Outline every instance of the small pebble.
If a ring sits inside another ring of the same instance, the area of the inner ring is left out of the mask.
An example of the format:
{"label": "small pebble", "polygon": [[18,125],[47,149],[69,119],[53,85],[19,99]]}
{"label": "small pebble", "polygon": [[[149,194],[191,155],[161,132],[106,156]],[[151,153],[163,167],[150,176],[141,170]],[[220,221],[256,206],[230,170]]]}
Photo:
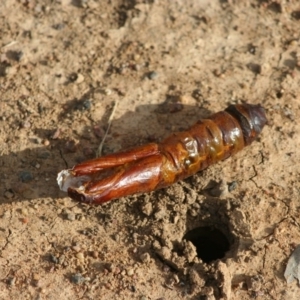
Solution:
{"label": "small pebble", "polygon": [[38,273],[34,273],[33,276],[33,280],[38,281],[40,279],[40,275]]}
{"label": "small pebble", "polygon": [[77,266],[78,272],[84,273],[82,272],[85,272],[85,269],[83,265],[79,265]]}
{"label": "small pebble", "polygon": [[78,84],[82,83],[84,80],[84,76],[82,74],[78,73],[77,75],[77,79],[76,79],[75,83]]}
{"label": "small pebble", "polygon": [[133,269],[129,269],[126,271],[128,276],[132,276],[134,274],[134,270]]}
{"label": "small pebble", "polygon": [[59,262],[58,258],[55,256],[51,254],[50,257],[50,261],[56,264]]}
{"label": "small pebble", "polygon": [[31,127],[31,123],[28,121],[24,121],[22,124],[22,128],[27,129]]}
{"label": "small pebble", "polygon": [[253,276],[247,279],[246,282],[248,289],[256,292],[260,291],[262,287],[263,278],[259,275],[254,275],[256,276]]}
{"label": "small pebble", "polygon": [[42,144],[43,139],[42,141],[42,139],[37,137],[38,138],[35,138],[33,139],[34,143],[38,144],[38,145]]}
{"label": "small pebble", "polygon": [[136,290],[135,286],[132,285],[130,288],[130,289],[132,292],[136,292]]}
{"label": "small pebble", "polygon": [[198,211],[194,209],[189,209],[189,213],[192,217],[196,217],[198,215]]}
{"label": "small pebble", "polygon": [[105,285],[104,285],[106,289],[109,289],[107,290],[111,289],[112,285],[109,283],[105,283]]}
{"label": "small pebble", "polygon": [[154,71],[152,71],[147,74],[149,75],[147,75],[150,80],[153,80],[157,78],[158,76],[158,74]]}
{"label": "small pebble", "polygon": [[74,221],[76,218],[75,214],[71,212],[67,214],[67,219],[71,221]]}
{"label": "small pebble", "polygon": [[75,73],[71,73],[68,78],[70,82],[75,82],[78,78],[78,77],[77,73],[73,72]]}
{"label": "small pebble", "polygon": [[99,255],[97,251],[92,251],[92,253],[91,254],[94,259],[97,259]]}
{"label": "small pebble", "polygon": [[22,218],[21,220],[23,224],[27,224],[29,221],[29,219],[27,218]]}
{"label": "small pebble", "polygon": [[106,269],[110,272],[111,272],[115,269],[115,265],[112,263],[107,263],[106,265]]}
{"label": "small pebble", "polygon": [[175,215],[173,221],[174,224],[177,224],[180,219],[180,216],[179,215]]}
{"label": "small pebble", "polygon": [[236,189],[238,185],[239,184],[235,181],[231,182],[228,184],[228,191],[230,192]]}
{"label": "small pebble", "polygon": [[56,23],[58,24],[54,24],[52,27],[53,29],[58,30],[62,30],[65,26],[65,24],[63,23]]}
{"label": "small pebble", "polygon": [[141,57],[140,54],[136,54],[138,53],[134,54],[133,60],[134,59],[136,61],[138,61],[140,58]]}
{"label": "small pebble", "polygon": [[64,262],[65,260],[65,255],[61,255],[58,260],[58,262],[61,266]]}
{"label": "small pebble", "polygon": [[165,209],[161,208],[159,208],[155,214],[154,215],[154,216],[156,220],[160,220],[164,218],[166,214],[166,213]]}
{"label": "small pebble", "polygon": [[140,71],[142,66],[139,64],[135,64],[134,67],[135,72],[136,71]]}
{"label": "small pebble", "polygon": [[79,284],[84,282],[85,280],[85,278],[79,273],[75,274],[71,276],[71,281],[76,284]]}
{"label": "small pebble", "polygon": [[50,141],[46,139],[46,140],[43,141],[43,145],[45,146],[49,146],[50,145]]}
{"label": "small pebble", "polygon": [[57,128],[53,134],[51,138],[51,139],[55,140],[59,138],[61,132],[60,128]]}
{"label": "small pebble", "polygon": [[120,236],[117,234],[115,234],[114,238],[116,242],[120,242]]}
{"label": "small pebble", "polygon": [[21,214],[25,216],[28,216],[28,210],[26,208],[22,208],[21,210]]}
{"label": "small pebble", "polygon": [[191,105],[192,100],[193,101],[191,96],[187,95],[188,94],[184,94],[177,97],[179,98],[177,99],[179,103],[186,105]]}
{"label": "small pebble", "polygon": [[24,170],[24,171],[19,172],[19,178],[20,178],[22,182],[28,182],[32,180],[33,178],[33,176],[30,171],[28,171]]}
{"label": "small pebble", "polygon": [[228,186],[224,180],[221,180],[221,182],[217,183],[213,188],[209,189],[209,195],[213,196],[214,197],[225,197],[228,192]]}
{"label": "small pebble", "polygon": [[76,255],[76,256],[81,263],[85,262],[84,261],[84,254],[82,252],[78,252]]}
{"label": "small pebble", "polygon": [[79,252],[81,249],[82,248],[78,245],[73,246],[72,248],[75,252]]}
{"label": "small pebble", "polygon": [[144,205],[143,204],[142,211],[145,215],[150,216],[153,211],[152,203],[149,202],[147,203]]}
{"label": "small pebble", "polygon": [[108,88],[104,89],[105,96],[106,95],[108,96],[112,94],[112,90]]}
{"label": "small pebble", "polygon": [[81,110],[90,110],[91,108],[91,104],[92,106],[91,100],[87,99],[83,101],[81,106]]}
{"label": "small pebble", "polygon": [[173,278],[176,284],[178,284],[180,282],[179,278],[177,274],[175,274],[174,273]]}
{"label": "small pebble", "polygon": [[15,285],[16,279],[15,277],[11,277],[7,279],[7,284],[12,286]]}
{"label": "small pebble", "polygon": [[149,253],[144,253],[140,255],[140,258],[143,263],[147,263],[150,262],[151,259]]}

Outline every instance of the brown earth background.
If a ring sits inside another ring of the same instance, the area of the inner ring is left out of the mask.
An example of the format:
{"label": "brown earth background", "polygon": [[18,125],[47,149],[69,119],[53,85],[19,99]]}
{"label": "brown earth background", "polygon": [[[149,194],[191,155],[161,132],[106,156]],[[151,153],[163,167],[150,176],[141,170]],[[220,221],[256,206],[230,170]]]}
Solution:
{"label": "brown earth background", "polygon": [[[299,216],[300,206],[299,142],[300,72],[300,4],[298,0],[267,1],[146,0],[1,0],[0,5],[0,275],[0,299],[235,299],[300,299],[300,289],[296,281],[288,285],[283,276],[287,261],[296,245],[300,244]],[[90,206],[74,202],[58,189],[56,178],[59,171],[86,159],[93,158],[102,139],[115,103],[116,108],[103,150],[104,154],[162,139],[172,132],[187,128],[197,120],[241,101],[264,105],[269,121],[258,140],[235,156],[167,189],[119,199],[101,206]],[[224,244],[222,239],[215,237],[216,246],[209,243],[209,231],[214,228],[227,237],[229,248],[223,258],[206,263],[198,256],[196,246],[184,239],[186,233],[201,226],[208,237],[201,245],[209,252]]]}

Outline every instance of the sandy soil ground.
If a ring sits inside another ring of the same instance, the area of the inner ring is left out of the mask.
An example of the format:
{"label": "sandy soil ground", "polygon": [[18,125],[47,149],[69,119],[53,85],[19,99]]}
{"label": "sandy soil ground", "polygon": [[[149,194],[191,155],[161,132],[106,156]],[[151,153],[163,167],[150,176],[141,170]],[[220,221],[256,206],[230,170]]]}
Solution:
{"label": "sandy soil ground", "polygon": [[[300,89],[300,6],[299,0],[227,0],[174,0],[1,0],[0,6],[0,299],[198,299],[300,299],[300,289],[296,281],[288,285],[283,275],[288,258],[300,241],[299,127]],[[235,156],[169,188],[150,193],[122,198],[101,206],[90,206],[74,202],[58,189],[56,178],[58,172],[79,162],[93,157],[104,135],[113,107],[117,105],[103,152],[110,153],[164,138],[174,131],[187,128],[197,120],[241,101],[264,105],[269,121],[258,140]]]}

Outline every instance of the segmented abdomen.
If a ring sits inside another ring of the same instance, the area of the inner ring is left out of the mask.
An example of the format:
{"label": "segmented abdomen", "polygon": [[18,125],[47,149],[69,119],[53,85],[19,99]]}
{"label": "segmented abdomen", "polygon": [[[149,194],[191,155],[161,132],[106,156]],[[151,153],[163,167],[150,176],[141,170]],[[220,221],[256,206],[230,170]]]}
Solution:
{"label": "segmented abdomen", "polygon": [[184,132],[175,133],[161,143],[160,147],[160,151],[165,158],[160,181],[160,187],[166,186],[172,182],[185,178],[207,167],[212,164],[225,159],[252,143],[260,133],[267,121],[264,108],[259,105],[243,104],[238,105],[231,105],[224,111],[214,114],[208,118],[199,121],[188,130]]}

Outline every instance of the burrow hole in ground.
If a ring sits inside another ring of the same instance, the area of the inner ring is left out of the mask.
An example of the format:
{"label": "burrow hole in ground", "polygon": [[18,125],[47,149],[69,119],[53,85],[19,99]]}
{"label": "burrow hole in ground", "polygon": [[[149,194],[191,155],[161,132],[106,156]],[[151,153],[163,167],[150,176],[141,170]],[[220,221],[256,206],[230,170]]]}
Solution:
{"label": "burrow hole in ground", "polygon": [[224,258],[225,254],[230,250],[232,243],[229,241],[233,238],[228,237],[220,230],[212,226],[205,226],[203,227],[197,227],[189,231],[185,234],[183,238],[191,242],[196,248],[197,252],[197,256],[205,263],[209,263],[215,260]]}

